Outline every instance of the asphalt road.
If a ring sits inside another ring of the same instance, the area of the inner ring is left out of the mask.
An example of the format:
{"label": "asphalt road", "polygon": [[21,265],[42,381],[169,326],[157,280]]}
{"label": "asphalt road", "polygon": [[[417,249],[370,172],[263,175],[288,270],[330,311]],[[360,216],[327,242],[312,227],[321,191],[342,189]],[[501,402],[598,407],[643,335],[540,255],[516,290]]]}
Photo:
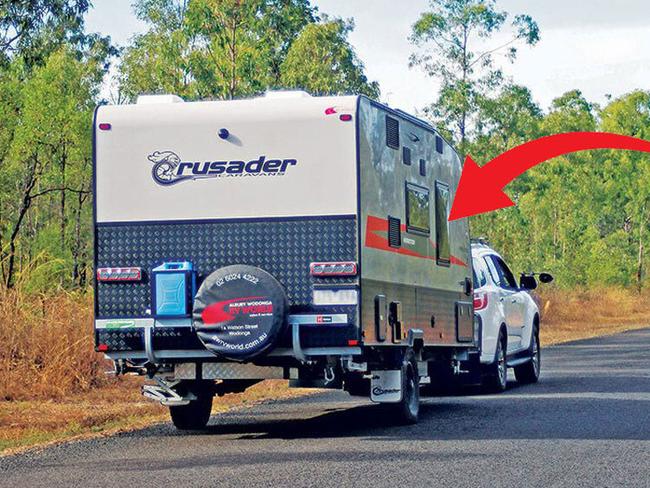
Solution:
{"label": "asphalt road", "polygon": [[499,395],[470,395],[423,399],[420,424],[406,427],[391,426],[386,413],[381,407],[334,392],[295,400],[274,402],[213,417],[206,433],[183,435],[166,425],[108,438],[71,443],[38,452],[0,459],[0,486],[88,487],[93,486],[278,486],[374,486],[534,487],[613,486],[650,487],[650,329],[603,338],[576,342],[543,350],[542,380],[536,385],[521,387],[511,383],[507,392]]}

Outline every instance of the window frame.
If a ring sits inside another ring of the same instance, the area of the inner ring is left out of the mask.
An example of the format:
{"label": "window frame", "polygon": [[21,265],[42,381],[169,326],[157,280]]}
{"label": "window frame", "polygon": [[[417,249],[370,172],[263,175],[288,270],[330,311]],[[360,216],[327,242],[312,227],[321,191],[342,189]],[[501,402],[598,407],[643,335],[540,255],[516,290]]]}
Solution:
{"label": "window frame", "polygon": [[[451,263],[451,236],[448,216],[450,211],[451,197],[451,193],[449,184],[435,179],[434,192],[434,200],[436,221],[435,222],[435,233],[436,255],[436,263],[441,266],[449,267]],[[441,188],[446,190],[448,196],[447,201],[447,206],[444,212],[445,217],[444,222],[439,222],[438,213],[438,189]],[[449,253],[448,257],[440,257],[440,242],[441,234],[439,226],[443,224],[446,226],[446,234],[448,243]]]}
{"label": "window frame", "polygon": [[[407,181],[405,184],[405,197],[406,229],[408,233],[424,236],[431,236],[431,209],[430,190],[427,188]],[[427,199],[428,227],[427,229],[420,228],[411,224],[409,198],[409,190],[426,194]]]}

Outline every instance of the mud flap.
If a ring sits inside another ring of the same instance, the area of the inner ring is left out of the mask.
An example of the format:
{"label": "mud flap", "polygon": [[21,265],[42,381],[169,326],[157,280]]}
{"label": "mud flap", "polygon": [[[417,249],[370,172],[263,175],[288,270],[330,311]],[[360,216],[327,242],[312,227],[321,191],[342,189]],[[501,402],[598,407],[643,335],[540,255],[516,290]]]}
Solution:
{"label": "mud flap", "polygon": [[381,370],[379,371],[372,371],[371,384],[371,401],[379,403],[399,403],[402,399],[402,370]]}

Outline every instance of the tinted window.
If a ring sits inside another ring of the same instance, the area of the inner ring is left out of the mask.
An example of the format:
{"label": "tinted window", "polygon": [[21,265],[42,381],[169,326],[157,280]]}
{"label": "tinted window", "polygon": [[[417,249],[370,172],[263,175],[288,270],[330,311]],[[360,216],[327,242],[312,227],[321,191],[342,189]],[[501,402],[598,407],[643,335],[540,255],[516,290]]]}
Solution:
{"label": "tinted window", "polygon": [[401,149],[403,149],[403,163],[406,165],[411,165],[411,149],[405,146]]}
{"label": "tinted window", "polygon": [[503,260],[496,256],[489,256],[486,260],[492,276],[496,284],[504,288],[518,288],[513,274]]}
{"label": "tinted window", "polygon": [[413,231],[430,234],[429,191],[425,188],[420,187],[409,183],[406,184],[406,204],[407,226],[407,231]]}
{"label": "tinted window", "polygon": [[450,260],[449,224],[448,219],[450,200],[450,195],[449,188],[446,184],[436,181],[435,188],[435,201],[436,223],[436,251],[438,264],[449,264]]}
{"label": "tinted window", "polygon": [[474,260],[473,263],[473,288],[476,289],[480,288],[486,284],[487,280],[484,270],[480,266],[478,261]]}

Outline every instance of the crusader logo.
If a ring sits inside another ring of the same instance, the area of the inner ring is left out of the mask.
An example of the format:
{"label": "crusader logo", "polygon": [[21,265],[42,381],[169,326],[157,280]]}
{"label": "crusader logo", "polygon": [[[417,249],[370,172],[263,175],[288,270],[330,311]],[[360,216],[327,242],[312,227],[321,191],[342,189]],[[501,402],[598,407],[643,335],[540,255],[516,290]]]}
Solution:
{"label": "crusader logo", "polygon": [[297,159],[267,159],[265,155],[247,162],[238,160],[224,161],[182,161],[178,155],[171,151],[156,151],[148,156],[148,160],[153,163],[152,176],[155,182],[161,185],[166,186],[189,180],[229,177],[283,176],[289,168],[298,164]]}

